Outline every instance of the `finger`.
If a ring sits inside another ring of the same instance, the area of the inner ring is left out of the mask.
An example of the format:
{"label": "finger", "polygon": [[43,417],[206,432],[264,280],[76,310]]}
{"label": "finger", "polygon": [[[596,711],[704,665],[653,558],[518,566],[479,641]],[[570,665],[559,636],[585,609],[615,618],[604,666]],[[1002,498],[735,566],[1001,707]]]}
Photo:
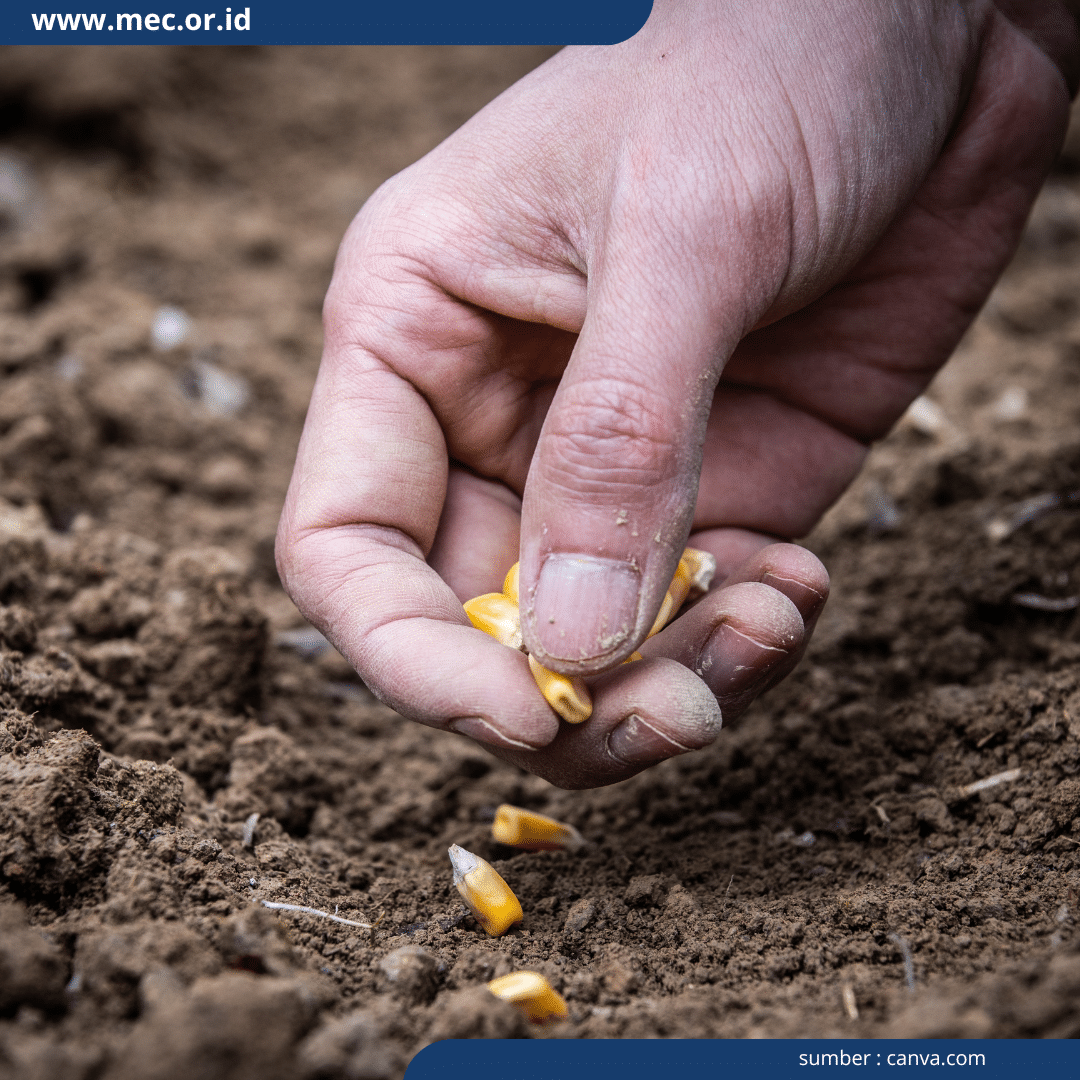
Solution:
{"label": "finger", "polygon": [[641,647],[645,657],[663,656],[677,661],[696,673],[713,692],[727,721],[741,714],[758,695],[789,672],[801,656],[806,643],[806,626],[795,604],[775,588],[756,581],[746,581],[711,593],[676,621]]}
{"label": "finger", "polygon": [[[513,749],[494,748],[495,753],[563,787],[590,787],[616,782],[663,760],[704,747],[718,735],[721,714],[728,720],[740,714],[758,694],[784,676],[799,660],[828,593],[828,575],[815,555],[795,545],[773,543],[753,553],[721,587],[641,647],[646,658],[589,680],[595,703],[592,717],[582,725],[562,725],[556,738],[540,751],[526,755]],[[716,535],[698,534],[693,539],[705,549],[725,551],[755,542],[750,536],[732,537],[727,530],[716,530]]]}
{"label": "finger", "polygon": [[[826,568],[812,552],[795,544],[771,543],[757,550],[715,587],[714,593],[721,592],[736,584],[754,582],[769,586],[792,602],[802,620],[802,629],[793,645],[786,649],[787,655],[773,663],[773,654],[767,650],[763,651],[764,666],[753,676],[752,671],[745,676],[742,690],[731,684],[721,685],[716,677],[725,661],[722,656],[718,666],[708,653],[723,648],[723,639],[716,637],[705,618],[701,623],[688,622],[676,630],[673,623],[669,641],[678,633],[686,636],[676,655],[685,656],[693,652],[713,673],[713,680],[706,680],[716,693],[728,719],[733,721],[760,695],[787,677],[801,661],[828,598],[830,583]],[[724,549],[730,544],[729,534],[734,530],[715,530],[692,535],[693,543],[705,550]],[[751,636],[759,642],[764,637],[760,629],[750,630]],[[774,622],[785,617],[781,610],[770,615]],[[656,648],[663,652],[666,643],[661,642]]]}
{"label": "finger", "polygon": [[715,269],[726,257],[710,246],[686,260],[707,268],[704,280],[688,280],[677,265],[666,265],[661,253],[635,249],[640,237],[657,235],[637,220],[632,237],[594,276],[597,282],[579,341],[548,412],[530,470],[523,501],[521,560],[523,633],[528,647],[544,665],[569,674],[592,674],[617,664],[644,639],[667,589],[693,519],[702,444],[720,362],[744,330],[742,312],[755,303],[754,288],[734,285],[742,272],[765,278],[750,267]]}
{"label": "finger", "polygon": [[[775,589],[793,602],[809,632],[817,622],[829,595],[830,581],[826,568],[812,552],[796,544],[777,543],[769,539],[712,586],[714,592],[742,582],[759,582]],[[715,553],[718,549],[722,555],[730,550],[732,529],[706,531],[692,534],[693,546]]]}
{"label": "finger", "polygon": [[[524,657],[502,646],[471,626],[456,595],[424,560],[435,536],[446,485],[447,463],[440,427],[421,395],[382,361],[364,335],[379,319],[374,311],[361,321],[352,309],[339,319],[329,304],[327,351],[316,385],[279,531],[278,562],[282,580],[301,610],[357,669],[374,692],[404,715],[430,725],[465,732],[482,742],[524,749],[548,744],[559,723],[537,691]],[[411,297],[422,314],[423,293]],[[368,274],[368,289],[377,290]]]}
{"label": "finger", "polygon": [[377,697],[405,716],[433,727],[458,731],[488,745],[526,750],[547,744],[556,734],[559,720],[539,694],[524,656],[471,626],[458,599],[412,545],[390,530],[359,525],[314,530],[288,541],[287,574],[301,576],[305,586],[292,592],[305,615],[328,636],[338,650],[357,668]]}
{"label": "finger", "polygon": [[[750,580],[750,578],[739,577],[728,580],[732,575],[742,572],[745,564],[764,549],[775,547],[782,550],[793,548],[795,552],[809,554],[804,548],[779,542],[776,536],[748,529],[723,527],[701,529],[692,533],[689,539],[690,546],[707,551],[716,559],[717,566],[712,585],[713,589],[737,580]],[[811,556],[820,570],[810,574],[817,580],[823,573],[827,582],[827,574],[816,557]],[[806,573],[811,573],[810,565],[806,564]],[[798,555],[799,561],[803,561],[802,555]]]}
{"label": "finger", "polygon": [[700,749],[713,741],[721,729],[721,715],[714,696],[697,676],[681,665],[659,657],[624,665],[589,682],[594,694],[594,712],[587,722],[576,725],[562,724],[556,738],[544,748],[527,754],[513,748],[491,747],[494,754],[565,788],[590,788],[618,782],[668,758]]}
{"label": "finger", "polygon": [[479,477],[462,469],[453,467],[449,470],[446,497],[437,533],[427,562],[451,588],[462,603],[484,593],[501,591],[507,570],[518,560],[521,500],[506,485]]}

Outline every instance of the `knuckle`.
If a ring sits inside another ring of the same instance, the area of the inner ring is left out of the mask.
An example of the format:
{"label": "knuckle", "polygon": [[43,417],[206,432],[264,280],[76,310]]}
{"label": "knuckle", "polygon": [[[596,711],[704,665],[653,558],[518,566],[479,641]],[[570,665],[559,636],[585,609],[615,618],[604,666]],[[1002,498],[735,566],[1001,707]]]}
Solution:
{"label": "knuckle", "polygon": [[680,452],[679,432],[669,418],[656,409],[656,394],[625,380],[600,379],[571,386],[553,417],[541,457],[550,482],[592,496],[615,494],[622,499],[628,491],[639,491],[670,482],[677,471]]}

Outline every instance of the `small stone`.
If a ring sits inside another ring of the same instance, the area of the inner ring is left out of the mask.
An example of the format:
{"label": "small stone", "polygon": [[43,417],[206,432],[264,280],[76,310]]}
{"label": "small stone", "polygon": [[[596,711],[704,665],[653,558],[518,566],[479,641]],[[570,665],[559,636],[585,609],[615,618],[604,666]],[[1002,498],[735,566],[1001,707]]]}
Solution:
{"label": "small stone", "polygon": [[592,922],[596,914],[596,904],[591,898],[583,898],[578,900],[571,906],[564,924],[564,932],[581,932]]}
{"label": "small stone", "polygon": [[385,980],[386,986],[395,996],[414,1004],[426,1004],[432,1000],[438,989],[439,964],[435,957],[419,946],[406,945],[392,951],[378,961],[378,968]]}
{"label": "small stone", "polygon": [[664,875],[640,875],[631,879],[624,895],[624,900],[628,905],[636,907],[646,907],[657,906],[662,903],[666,896],[667,890]]}
{"label": "small stone", "polygon": [[162,352],[169,351],[184,343],[191,331],[192,325],[190,318],[180,308],[163,306],[155,312],[151,328],[151,339],[154,349]]}

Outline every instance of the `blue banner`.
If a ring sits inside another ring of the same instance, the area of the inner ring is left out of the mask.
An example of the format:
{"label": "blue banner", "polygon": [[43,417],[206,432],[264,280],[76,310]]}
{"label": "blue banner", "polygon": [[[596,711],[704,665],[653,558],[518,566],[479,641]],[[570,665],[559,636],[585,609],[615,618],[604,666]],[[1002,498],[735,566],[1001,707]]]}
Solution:
{"label": "blue banner", "polygon": [[882,1040],[860,1039],[824,1040],[540,1040],[452,1040],[433,1044],[420,1052],[407,1068],[406,1080],[474,1080],[478,1077],[496,1077],[505,1080],[591,1080],[597,1077],[616,1077],[620,1080],[656,1080],[664,1075],[697,1078],[752,1075],[755,1080],[800,1080],[827,1075],[836,1078],[872,1075],[873,1080],[928,1077],[976,1080],[1016,1080],[1021,1076],[1075,1076],[1080,1058],[1080,1042],[1065,1040]]}
{"label": "blue banner", "polygon": [[120,3],[107,12],[93,6],[93,0],[7,0],[0,15],[0,45],[60,44],[81,45],[167,44],[204,45],[508,44],[528,45],[608,44],[627,39],[642,27],[651,9],[652,0],[403,0],[395,3],[350,0],[232,0],[228,3],[202,3],[196,11],[192,0],[178,6],[173,0],[140,0]]}

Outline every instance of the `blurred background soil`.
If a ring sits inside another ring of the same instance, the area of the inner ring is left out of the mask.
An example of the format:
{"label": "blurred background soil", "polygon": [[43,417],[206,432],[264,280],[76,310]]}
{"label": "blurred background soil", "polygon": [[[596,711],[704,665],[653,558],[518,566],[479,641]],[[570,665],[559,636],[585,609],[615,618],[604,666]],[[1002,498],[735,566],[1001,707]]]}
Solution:
{"label": "blurred background soil", "polygon": [[[864,475],[809,540],[833,573],[835,592],[803,667],[709,748],[602,791],[566,793],[493,760],[464,740],[410,725],[373,700],[337,654],[322,648],[278,586],[271,542],[320,349],[319,308],[344,226],[381,180],[415,159],[548,53],[525,49],[123,49],[3,50],[0,65],[0,1078],[394,1078],[425,1043],[445,1037],[1078,1036],[1080,1029],[1080,132],[1075,133],[1038,204],[1018,258],[948,368],[873,455]],[[452,888],[445,848],[455,841],[495,862],[527,912],[520,930],[488,940]],[[489,840],[489,821],[504,800],[572,821],[590,842],[580,853],[515,853]],[[483,990],[485,980],[521,967],[544,972],[569,1001],[569,1021],[535,1029]],[[261,907],[262,900],[308,906],[376,929]]]}

